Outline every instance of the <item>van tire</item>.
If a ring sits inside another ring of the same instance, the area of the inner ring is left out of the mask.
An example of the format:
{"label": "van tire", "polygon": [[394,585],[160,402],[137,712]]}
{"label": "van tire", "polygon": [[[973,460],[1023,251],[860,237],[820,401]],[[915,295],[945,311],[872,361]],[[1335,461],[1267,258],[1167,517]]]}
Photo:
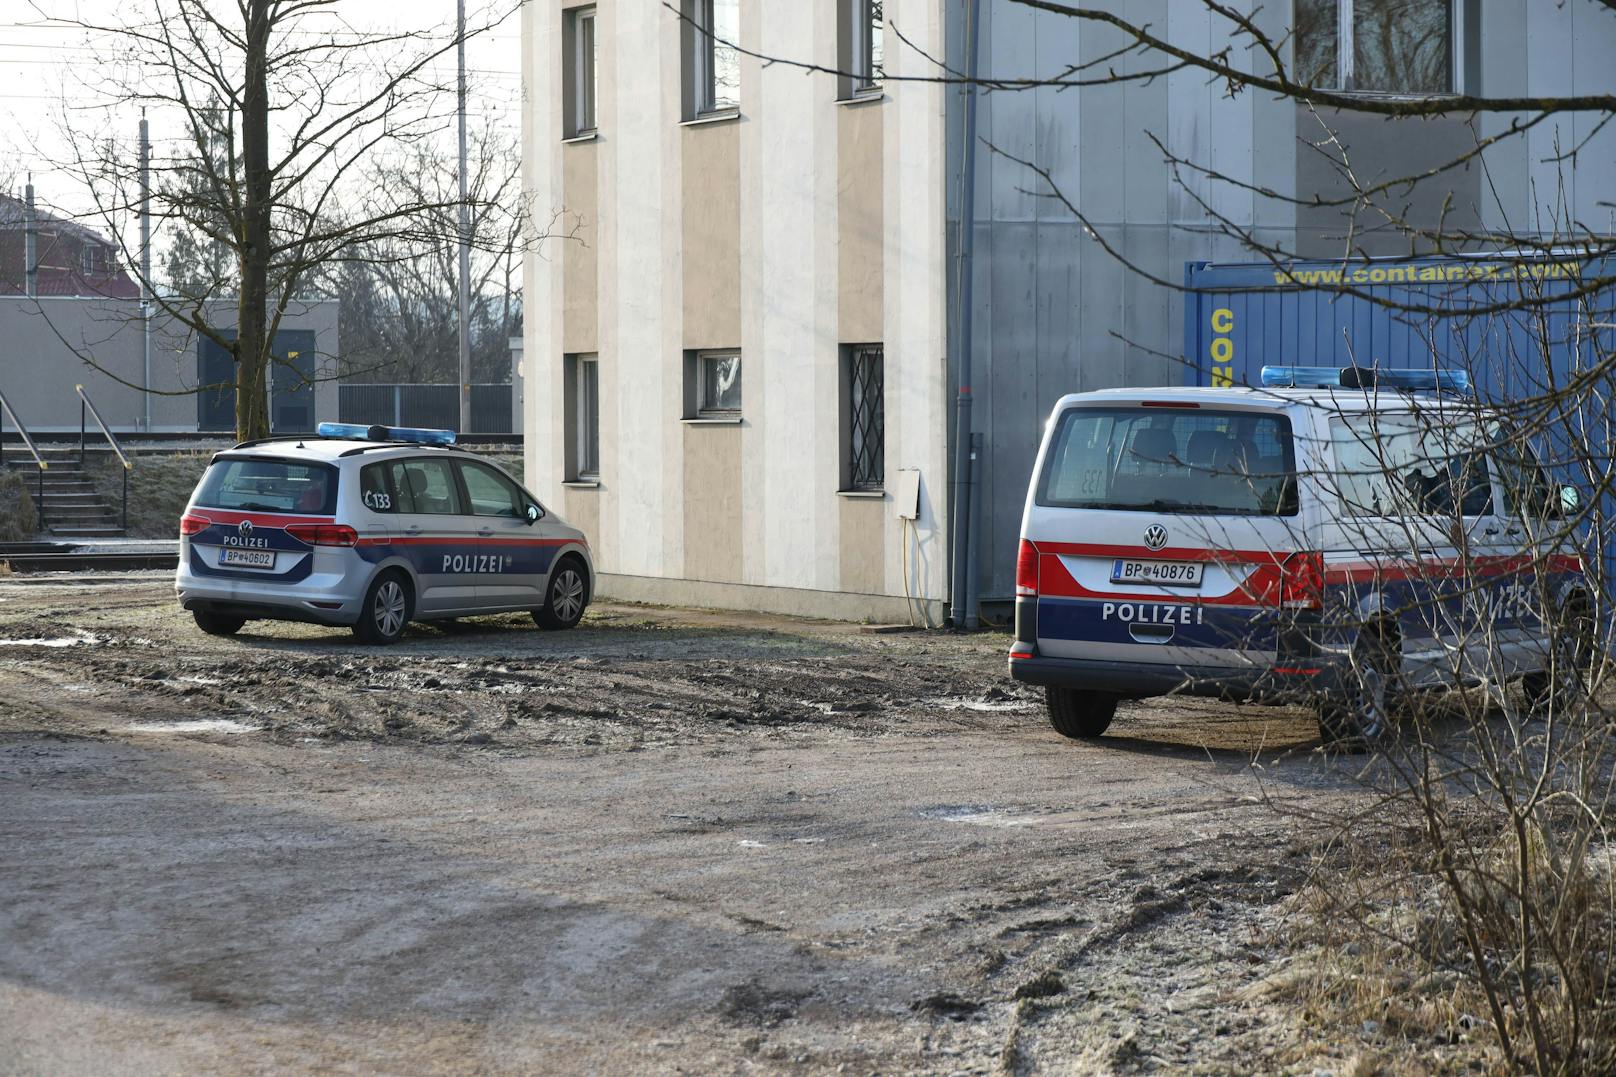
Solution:
{"label": "van tire", "polygon": [[217,636],[233,636],[245,625],[245,618],[236,617],[198,610],[193,610],[193,618],[198,628],[206,634]]}
{"label": "van tire", "polygon": [[1046,691],[1046,704],[1051,725],[1060,735],[1073,739],[1094,739],[1104,734],[1113,720],[1119,698],[1115,694],[1060,686],[1047,686]]}
{"label": "van tire", "polygon": [[396,570],[388,570],[379,574],[368,587],[361,605],[358,619],[352,627],[354,635],[363,643],[382,645],[395,643],[403,636],[413,613],[413,596],[408,577]]}
{"label": "van tire", "polygon": [[1319,702],[1317,718],[1323,748],[1349,751],[1364,751],[1387,738],[1392,730],[1392,718],[1399,696],[1401,649],[1396,634],[1382,627],[1370,625],[1362,629],[1353,651],[1352,664],[1339,694],[1327,696]]}
{"label": "van tire", "polygon": [[531,612],[535,622],[542,628],[550,630],[563,630],[573,628],[581,619],[590,599],[590,583],[587,571],[579,558],[569,555],[560,560],[546,586],[545,606]]}
{"label": "van tire", "polygon": [[1563,613],[1556,618],[1550,633],[1550,644],[1554,669],[1530,673],[1522,677],[1522,685],[1529,707],[1540,716],[1563,715],[1586,695],[1585,678],[1591,667],[1594,653],[1594,625],[1585,599],[1575,598],[1568,602]]}

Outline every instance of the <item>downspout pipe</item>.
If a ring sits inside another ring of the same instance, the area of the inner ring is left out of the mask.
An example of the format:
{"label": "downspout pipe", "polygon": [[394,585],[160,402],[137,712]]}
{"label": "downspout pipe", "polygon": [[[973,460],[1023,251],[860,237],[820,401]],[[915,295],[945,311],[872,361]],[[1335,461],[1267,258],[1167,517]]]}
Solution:
{"label": "downspout pipe", "polygon": [[964,71],[966,76],[961,156],[961,181],[956,298],[958,304],[956,417],[954,429],[951,614],[954,627],[974,630],[980,626],[971,583],[975,569],[971,522],[973,516],[972,415],[972,344],[974,224],[976,173],[977,84],[981,0],[965,0],[966,15]]}

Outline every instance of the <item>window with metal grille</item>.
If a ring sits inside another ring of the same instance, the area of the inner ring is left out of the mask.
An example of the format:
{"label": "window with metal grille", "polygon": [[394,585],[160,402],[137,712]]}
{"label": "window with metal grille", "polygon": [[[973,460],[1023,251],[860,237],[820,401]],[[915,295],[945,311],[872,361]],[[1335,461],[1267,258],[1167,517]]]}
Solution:
{"label": "window with metal grille", "polygon": [[881,490],[884,484],[884,372],[882,345],[858,345],[849,348],[847,354],[847,488],[853,490]]}

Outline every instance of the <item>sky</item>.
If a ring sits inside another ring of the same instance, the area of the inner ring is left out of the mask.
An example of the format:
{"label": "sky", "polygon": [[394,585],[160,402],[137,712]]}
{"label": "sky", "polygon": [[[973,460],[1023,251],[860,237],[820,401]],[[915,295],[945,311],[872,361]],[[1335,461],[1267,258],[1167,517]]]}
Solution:
{"label": "sky", "polygon": [[[109,107],[104,97],[84,90],[117,45],[116,37],[88,38],[82,29],[51,24],[50,17],[110,23],[132,7],[149,9],[155,0],[0,0],[0,187],[18,195],[31,172],[40,203],[73,215],[90,209],[88,195],[58,165],[68,154],[63,125],[82,131],[110,130],[120,144],[126,137],[132,157],[138,144],[138,107]],[[468,109],[474,127],[483,116],[515,133],[518,129],[521,97],[519,23],[515,0],[468,0],[468,24],[476,24],[478,11],[497,4],[500,12],[512,11],[490,32],[467,43]],[[452,34],[456,0],[340,0],[336,6],[342,18],[359,31],[442,27]],[[148,114],[154,146],[178,134],[178,116],[155,111]],[[446,85],[453,85],[454,54],[444,56],[440,75]],[[448,94],[443,107],[453,108],[453,94]],[[234,0],[209,0],[232,8]]]}

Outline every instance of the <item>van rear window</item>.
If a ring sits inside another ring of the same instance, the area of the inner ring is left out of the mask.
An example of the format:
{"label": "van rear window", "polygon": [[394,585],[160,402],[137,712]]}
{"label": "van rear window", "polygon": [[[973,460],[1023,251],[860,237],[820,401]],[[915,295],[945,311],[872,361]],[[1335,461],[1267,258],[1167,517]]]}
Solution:
{"label": "van rear window", "polygon": [[331,465],[254,457],[228,457],[215,460],[206,473],[194,501],[195,506],[240,511],[261,511],[289,514],[334,515],[337,491],[337,472]]}
{"label": "van rear window", "polygon": [[1287,416],[1233,410],[1128,408],[1076,408],[1063,412],[1037,488],[1037,504],[1054,507],[1217,515],[1294,515],[1298,511],[1292,430]]}

